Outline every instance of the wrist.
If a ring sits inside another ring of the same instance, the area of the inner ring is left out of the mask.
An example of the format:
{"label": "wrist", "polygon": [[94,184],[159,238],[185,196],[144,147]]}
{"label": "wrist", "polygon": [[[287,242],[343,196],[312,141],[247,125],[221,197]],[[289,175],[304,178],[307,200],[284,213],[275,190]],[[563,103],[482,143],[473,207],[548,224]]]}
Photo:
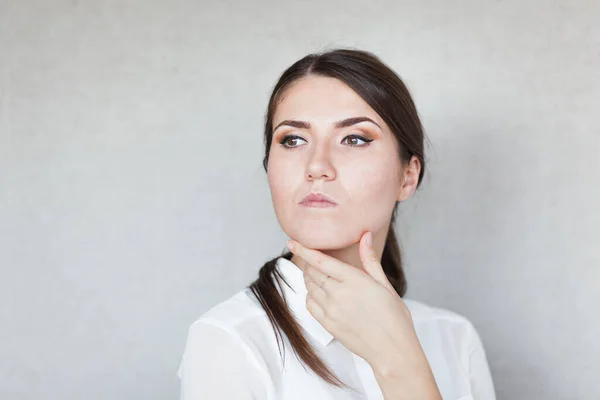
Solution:
{"label": "wrist", "polygon": [[389,372],[382,376],[378,371],[374,371],[376,380],[382,392],[384,400],[412,400],[416,399],[427,400],[443,400],[434,378],[430,371],[425,371],[420,373],[416,372],[410,375],[406,374],[403,376]]}
{"label": "wrist", "polygon": [[384,399],[411,399],[442,400],[442,397],[437,386],[433,373],[424,352],[419,344],[412,348],[410,353],[403,351],[388,351],[386,356],[380,358],[372,366],[375,377],[384,395]]}
{"label": "wrist", "polygon": [[369,362],[375,374],[384,379],[412,379],[415,375],[419,375],[421,371],[427,371],[431,376],[431,370],[425,354],[417,337],[416,332],[413,337],[401,348],[394,347],[394,345],[382,346],[385,350],[380,351],[377,357],[373,357]]}
{"label": "wrist", "polygon": [[410,366],[405,364],[401,365],[397,363],[395,364],[380,364],[376,367],[372,368],[375,376],[378,380],[390,381],[392,380],[407,383],[428,383],[435,382],[434,376],[428,363],[416,363]]}

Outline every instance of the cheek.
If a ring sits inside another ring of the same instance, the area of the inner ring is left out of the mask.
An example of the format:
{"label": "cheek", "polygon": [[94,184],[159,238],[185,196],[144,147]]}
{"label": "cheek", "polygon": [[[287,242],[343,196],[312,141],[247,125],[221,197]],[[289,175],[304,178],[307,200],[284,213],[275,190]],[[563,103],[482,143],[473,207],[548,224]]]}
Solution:
{"label": "cheek", "polygon": [[367,167],[361,167],[356,169],[353,174],[348,175],[348,180],[346,186],[352,206],[355,210],[354,219],[366,223],[377,225],[369,228],[375,228],[386,223],[390,216],[396,201],[396,196],[398,192],[398,181],[394,173],[399,167],[395,160],[388,157],[370,161]]}
{"label": "cheek", "polygon": [[277,214],[280,215],[285,211],[289,204],[293,203],[296,184],[298,177],[293,174],[298,169],[290,168],[284,164],[286,163],[277,162],[275,158],[273,163],[269,162],[267,177],[274,207]]}
{"label": "cheek", "polygon": [[283,203],[285,196],[286,192],[285,183],[285,179],[283,179],[283,175],[279,169],[273,168],[269,165],[268,182],[271,193],[273,203],[276,209]]}
{"label": "cheek", "polygon": [[398,187],[398,182],[395,171],[398,171],[398,163],[389,157],[380,157],[353,167],[353,171],[346,175],[349,181],[348,184],[352,186],[347,189],[355,199],[366,200],[372,201],[377,199],[384,200],[390,196],[395,197]]}

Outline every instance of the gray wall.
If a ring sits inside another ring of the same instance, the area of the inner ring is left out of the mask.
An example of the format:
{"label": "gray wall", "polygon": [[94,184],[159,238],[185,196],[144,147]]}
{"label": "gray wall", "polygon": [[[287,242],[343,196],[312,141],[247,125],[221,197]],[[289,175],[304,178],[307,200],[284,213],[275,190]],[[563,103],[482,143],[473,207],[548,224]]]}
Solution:
{"label": "gray wall", "polygon": [[360,47],[375,52],[401,75],[414,95],[431,143],[428,147],[429,169],[421,190],[401,207],[397,226],[406,259],[410,297],[460,312],[476,323],[486,347],[499,399],[599,399],[600,275],[600,117],[600,4],[596,1],[372,1],[366,2],[198,1],[0,1],[0,399],[177,399],[177,370],[189,324],[208,308],[232,295],[254,279],[261,264],[281,251],[286,239],[275,218],[262,165],[262,121],[269,90],[282,70],[306,53],[340,45]]}

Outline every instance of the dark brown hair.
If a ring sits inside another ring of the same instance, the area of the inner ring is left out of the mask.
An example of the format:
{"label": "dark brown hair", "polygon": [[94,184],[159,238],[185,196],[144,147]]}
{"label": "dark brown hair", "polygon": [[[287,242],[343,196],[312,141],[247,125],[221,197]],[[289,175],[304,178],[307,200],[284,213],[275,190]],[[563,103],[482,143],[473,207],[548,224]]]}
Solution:
{"label": "dark brown hair", "polygon": [[[267,172],[270,149],[272,140],[273,116],[283,93],[297,80],[310,75],[335,78],[343,82],[358,94],[387,124],[395,137],[400,160],[403,166],[407,164],[414,155],[422,163],[417,188],[420,186],[425,169],[424,142],[424,131],[414,103],[408,89],[397,74],[372,53],[355,49],[339,48],[332,50],[308,55],[299,60],[285,70],[274,87],[267,108],[264,133],[265,153],[262,165]],[[346,386],[326,365],[317,355],[302,333],[301,327],[290,312],[284,299],[276,289],[274,277],[278,275],[277,283],[281,289],[280,279],[284,279],[276,268],[277,256],[263,265],[256,280],[248,286],[264,309],[275,331],[278,343],[283,332],[289,340],[294,351],[306,365],[327,382],[338,387]],[[402,258],[394,227],[394,223],[399,202],[397,202],[393,210],[381,263],[386,276],[400,297],[406,293],[407,285],[402,266]],[[291,252],[284,252],[281,256],[289,260],[293,257]]]}

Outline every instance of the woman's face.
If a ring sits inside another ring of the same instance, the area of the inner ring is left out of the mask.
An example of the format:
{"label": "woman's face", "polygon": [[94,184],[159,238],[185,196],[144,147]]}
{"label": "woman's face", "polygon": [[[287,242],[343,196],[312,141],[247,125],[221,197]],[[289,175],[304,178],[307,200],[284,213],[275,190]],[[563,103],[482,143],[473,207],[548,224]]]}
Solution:
{"label": "woman's face", "polygon": [[[408,196],[402,192],[402,171],[396,141],[389,128],[380,117],[362,98],[343,82],[333,78],[310,76],[297,81],[285,91],[277,107],[272,121],[274,130],[268,163],[268,180],[275,212],[283,231],[291,238],[310,248],[325,250],[341,249],[350,246],[359,241],[362,234],[369,229],[376,239],[378,234],[386,236],[395,203]],[[311,207],[300,203],[309,192],[319,192],[331,197],[337,204],[331,207]],[[358,117],[371,119],[346,126],[336,126],[337,122]]]}

